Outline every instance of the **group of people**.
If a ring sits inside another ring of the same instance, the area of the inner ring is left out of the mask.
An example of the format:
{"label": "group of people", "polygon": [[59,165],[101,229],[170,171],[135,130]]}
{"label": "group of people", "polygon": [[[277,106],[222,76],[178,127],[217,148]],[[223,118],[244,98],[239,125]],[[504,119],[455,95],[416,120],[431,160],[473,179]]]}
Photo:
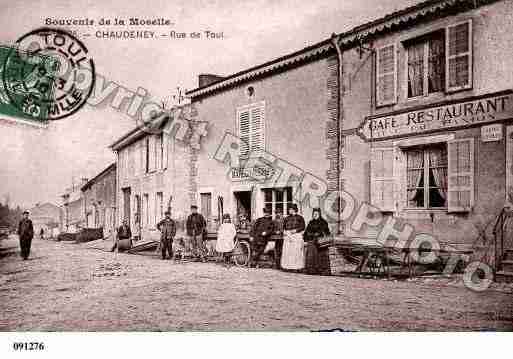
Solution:
{"label": "group of people", "polygon": [[[321,210],[317,208],[313,209],[312,219],[306,227],[304,218],[298,213],[298,208],[296,204],[292,204],[288,210],[288,216],[282,219],[273,219],[271,211],[269,207],[263,208],[264,216],[257,219],[251,227],[247,222],[244,227],[249,229],[251,250],[250,266],[257,267],[259,259],[274,235],[275,245],[274,251],[275,257],[275,267],[280,269],[296,271],[304,270],[309,273],[315,274],[319,272],[318,255],[318,238],[331,235],[328,224],[322,217]],[[205,218],[199,213],[196,205],[191,205],[191,212],[186,221],[186,239],[193,259],[205,262],[207,255],[207,248],[205,244],[206,224]],[[223,214],[222,222],[218,229],[215,250],[220,253],[225,264],[231,263],[231,255],[236,243],[237,230],[229,214]],[[174,243],[177,230],[176,222],[172,219],[170,211],[165,211],[165,218],[158,223],[156,227],[160,231],[162,259],[173,259],[178,243]],[[129,225],[125,220],[117,232],[117,240],[112,250],[118,246],[118,241],[132,237]]]}
{"label": "group of people", "polygon": [[297,271],[304,270],[308,273],[315,274],[319,273],[319,268],[318,239],[330,235],[328,223],[322,217],[320,208],[313,208],[312,219],[306,227],[304,219],[299,213],[297,205],[293,204],[288,210],[289,214],[283,219],[282,223],[272,219],[271,210],[268,208],[264,208],[264,216],[256,220],[252,228],[250,237],[252,241],[252,255],[250,266],[257,266],[259,257],[263,254],[272,235],[276,235],[275,246],[274,250],[275,256],[275,267],[280,269]]}

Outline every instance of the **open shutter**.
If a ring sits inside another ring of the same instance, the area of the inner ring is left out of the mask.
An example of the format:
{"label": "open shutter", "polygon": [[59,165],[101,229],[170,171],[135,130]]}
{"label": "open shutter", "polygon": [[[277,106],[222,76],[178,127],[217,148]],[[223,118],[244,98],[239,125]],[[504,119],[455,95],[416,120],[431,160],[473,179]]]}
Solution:
{"label": "open shutter", "polygon": [[447,92],[457,91],[463,89],[467,89],[472,87],[472,22],[469,20],[464,22],[448,26],[446,29],[446,88]]}
{"label": "open shutter", "polygon": [[394,183],[395,205],[397,211],[401,211],[402,209],[406,207],[407,201],[407,175],[406,177],[407,168],[406,153],[397,145],[394,149],[394,161],[393,174],[395,182]]}
{"label": "open shutter", "polygon": [[448,212],[463,212],[470,211],[474,203],[474,138],[448,141]]}
{"label": "open shutter", "polygon": [[265,147],[264,142],[264,108],[261,106],[252,108],[250,111],[251,123],[250,134],[251,132],[250,144],[250,148],[251,152],[259,152],[263,151]]}
{"label": "open shutter", "polygon": [[395,44],[391,44],[378,49],[376,53],[376,96],[377,106],[387,105],[396,103],[396,95],[397,71],[396,67],[397,65]]}
{"label": "open shutter", "polygon": [[393,172],[394,164],[394,152],[393,148],[373,148],[371,151],[371,204],[383,211],[395,211],[394,190],[394,176]]}
{"label": "open shutter", "polygon": [[248,157],[250,150],[250,114],[249,110],[243,110],[238,113],[238,133],[240,141],[239,145],[240,157]]}

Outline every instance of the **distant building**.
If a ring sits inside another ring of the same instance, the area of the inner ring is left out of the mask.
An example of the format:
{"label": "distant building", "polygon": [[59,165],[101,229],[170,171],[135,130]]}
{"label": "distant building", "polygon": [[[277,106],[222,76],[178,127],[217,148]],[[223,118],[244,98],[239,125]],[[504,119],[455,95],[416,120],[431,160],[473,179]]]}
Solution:
{"label": "distant building", "polygon": [[103,233],[106,236],[113,231],[117,224],[116,211],[116,163],[113,163],[93,178],[87,182],[81,187],[83,208],[83,216],[85,219],[85,226],[88,228],[103,228]]}
{"label": "distant building", "polygon": [[38,239],[42,228],[44,237],[47,238],[52,237],[57,235],[59,231],[59,224],[61,220],[62,214],[61,208],[59,206],[49,203],[45,203],[43,204],[39,204],[29,210],[31,220],[32,220],[34,228],[34,234]]}
{"label": "distant building", "polygon": [[80,229],[85,227],[86,222],[84,214],[84,205],[81,188],[88,180],[87,178],[83,178],[80,183],[74,184],[70,187],[66,188],[65,192],[61,197],[63,200],[63,204],[62,208],[63,214],[60,227],[62,232],[75,233],[79,231]]}

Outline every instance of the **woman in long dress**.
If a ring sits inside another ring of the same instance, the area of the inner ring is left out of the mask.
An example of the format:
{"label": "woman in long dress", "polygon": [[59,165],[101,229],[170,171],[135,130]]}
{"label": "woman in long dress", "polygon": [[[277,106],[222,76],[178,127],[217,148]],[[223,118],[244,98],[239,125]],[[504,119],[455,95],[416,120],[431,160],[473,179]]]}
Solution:
{"label": "woman in long dress", "polygon": [[230,254],[233,250],[235,245],[236,230],[235,226],[231,221],[229,214],[223,214],[223,222],[219,228],[217,234],[216,251],[222,254],[224,263],[229,265]]}
{"label": "woman in long dress", "polygon": [[312,214],[312,219],[309,223],[304,233],[305,247],[305,272],[311,274],[319,274],[320,271],[318,249],[318,239],[330,235],[329,227],[327,221],[322,217],[321,208],[314,208]]}
{"label": "woman in long dress", "polygon": [[303,269],[305,264],[304,251],[303,231],[305,230],[305,223],[303,217],[297,213],[299,208],[294,203],[289,209],[289,215],[283,220],[284,234],[281,264],[281,268],[288,270],[299,270]]}

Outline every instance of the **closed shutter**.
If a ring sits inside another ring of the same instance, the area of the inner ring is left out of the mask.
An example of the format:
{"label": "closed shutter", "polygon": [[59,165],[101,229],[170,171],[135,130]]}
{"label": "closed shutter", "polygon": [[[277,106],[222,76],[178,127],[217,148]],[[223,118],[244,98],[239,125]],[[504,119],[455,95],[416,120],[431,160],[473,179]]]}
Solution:
{"label": "closed shutter", "polygon": [[265,148],[265,112],[263,103],[249,106],[239,110],[237,115],[238,121],[238,133],[240,141],[240,157],[249,157],[250,153],[259,152],[263,151]]}
{"label": "closed shutter", "polygon": [[394,152],[393,148],[375,148],[371,150],[371,204],[383,211],[395,211],[394,190],[394,176],[393,172],[394,162]]}
{"label": "closed shutter", "polygon": [[251,131],[250,146],[251,152],[260,152],[264,150],[264,111],[263,107],[259,106],[251,109],[250,111],[251,119]]}
{"label": "closed shutter", "polygon": [[452,25],[446,28],[446,90],[449,92],[465,89],[472,88],[472,22],[469,20],[465,22]]}
{"label": "closed shutter", "polygon": [[396,53],[395,44],[391,44],[377,50],[376,67],[376,100],[378,106],[393,104],[396,102],[396,81],[397,77],[396,62]]}
{"label": "closed shutter", "polygon": [[240,157],[248,157],[250,150],[250,110],[246,110],[239,112],[238,117],[238,133],[240,142],[239,145]]}
{"label": "closed shutter", "polygon": [[470,211],[474,203],[474,138],[462,139],[448,141],[448,212],[463,212]]}

